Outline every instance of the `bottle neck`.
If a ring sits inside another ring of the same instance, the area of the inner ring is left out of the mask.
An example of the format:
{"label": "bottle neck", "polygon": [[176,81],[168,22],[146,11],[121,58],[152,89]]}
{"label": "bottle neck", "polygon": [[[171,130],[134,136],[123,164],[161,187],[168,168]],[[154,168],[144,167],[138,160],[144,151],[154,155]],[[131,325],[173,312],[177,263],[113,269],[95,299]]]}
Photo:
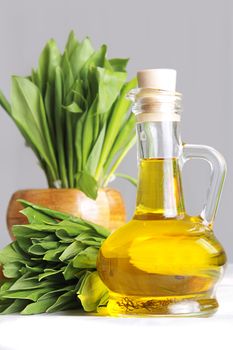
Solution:
{"label": "bottle neck", "polygon": [[185,211],[183,198],[180,169],[181,140],[180,133],[179,122],[168,120],[163,121],[150,121],[137,124],[137,143],[138,149],[139,171],[137,198],[137,205],[135,215],[135,219],[158,219],[178,217],[183,217]]}

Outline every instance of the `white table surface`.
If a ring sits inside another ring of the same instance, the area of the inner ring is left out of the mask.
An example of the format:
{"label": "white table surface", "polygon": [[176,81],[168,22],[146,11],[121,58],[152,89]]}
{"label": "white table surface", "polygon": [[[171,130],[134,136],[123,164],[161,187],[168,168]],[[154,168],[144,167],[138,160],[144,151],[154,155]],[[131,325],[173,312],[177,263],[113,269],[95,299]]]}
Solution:
{"label": "white table surface", "polygon": [[220,307],[217,313],[213,316],[209,318],[117,318],[80,315],[76,312],[61,313],[45,315],[23,316],[18,315],[0,316],[0,350],[32,350],[89,349],[113,350],[118,349],[126,350],[141,349],[145,350],[150,349],[162,350],[167,349],[188,350],[192,349],[209,350],[215,349],[226,350],[233,350],[233,265],[229,265],[226,273],[218,289],[217,294]]}

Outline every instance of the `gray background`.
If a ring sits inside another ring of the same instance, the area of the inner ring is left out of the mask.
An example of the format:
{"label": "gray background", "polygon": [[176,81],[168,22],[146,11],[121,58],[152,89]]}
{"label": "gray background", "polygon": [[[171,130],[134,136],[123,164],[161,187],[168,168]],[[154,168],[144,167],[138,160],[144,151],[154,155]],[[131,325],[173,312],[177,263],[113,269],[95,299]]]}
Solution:
{"label": "gray background", "polygon": [[[175,68],[178,72],[178,91],[183,92],[184,98],[184,111],[182,119],[182,128],[183,140],[190,143],[208,144],[219,150],[226,158],[228,165],[228,175],[215,224],[216,235],[223,244],[231,261],[233,261],[232,200],[233,158],[232,150],[233,142],[233,107],[232,103],[233,89],[233,5],[233,1],[195,0],[150,0],[138,1],[116,0],[83,1],[77,0],[48,0],[44,1],[24,0],[0,0],[0,87],[9,97],[10,78],[11,74],[27,75],[32,66],[36,66],[38,56],[45,43],[50,37],[54,37],[62,49],[70,30],[74,29],[79,39],[89,35],[96,49],[101,43],[107,43],[109,50],[109,56],[130,57],[129,70],[129,77],[133,76],[137,70],[147,68]],[[11,195],[16,189],[46,187],[46,181],[30,149],[25,148],[24,141],[15,126],[1,109],[0,117],[0,247],[9,241],[5,223],[6,208]],[[199,213],[201,209],[209,179],[208,166],[197,161],[188,164],[184,170],[185,201],[190,212]],[[133,211],[136,190],[121,179],[111,185],[124,191],[129,218]],[[134,148],[121,166],[121,170],[136,176],[136,151]]]}

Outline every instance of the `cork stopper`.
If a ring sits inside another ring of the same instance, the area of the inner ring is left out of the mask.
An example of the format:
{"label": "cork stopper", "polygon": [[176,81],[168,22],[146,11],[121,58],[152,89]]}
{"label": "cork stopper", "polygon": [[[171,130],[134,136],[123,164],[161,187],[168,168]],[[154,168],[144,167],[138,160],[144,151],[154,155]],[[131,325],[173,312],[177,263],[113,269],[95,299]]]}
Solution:
{"label": "cork stopper", "polygon": [[167,91],[171,92],[175,92],[176,90],[176,70],[172,69],[145,69],[147,70],[142,70],[137,73],[138,83],[138,87],[141,88],[150,88]]}

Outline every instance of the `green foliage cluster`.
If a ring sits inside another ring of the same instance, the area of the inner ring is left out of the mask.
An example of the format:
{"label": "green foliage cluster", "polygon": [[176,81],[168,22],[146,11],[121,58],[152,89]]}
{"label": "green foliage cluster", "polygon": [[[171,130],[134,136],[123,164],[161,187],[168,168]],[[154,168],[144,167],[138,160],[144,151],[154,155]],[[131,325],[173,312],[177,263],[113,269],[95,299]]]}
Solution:
{"label": "green foliage cluster", "polygon": [[88,37],[80,43],[72,31],[67,41],[64,52],[61,53],[55,41],[50,39],[40,55],[37,69],[32,71],[30,76],[26,77],[12,76],[10,103],[0,90],[0,104],[11,117],[25,139],[27,144],[34,152],[47,178],[49,187],[61,188],[77,188],[81,190],[88,196],[95,200],[99,186],[106,186],[120,163],[135,142],[134,118],[130,112],[130,103],[126,98],[127,92],[136,86],[136,79],[126,83],[127,76],[126,67],[128,60],[119,58],[107,59],[106,55],[107,47],[103,45],[95,52]]}
{"label": "green foliage cluster", "polygon": [[0,289],[0,313],[5,314],[20,312],[27,315],[48,312],[55,312],[70,309],[83,309],[90,312],[106,304],[108,300],[108,291],[100,279],[96,270],[96,261],[99,248],[110,232],[104,228],[76,217],[49,209],[21,200],[24,207],[22,213],[28,218],[29,224],[14,226],[13,230],[16,240],[0,251],[0,263],[3,267],[3,273],[6,279],[1,282]]}

